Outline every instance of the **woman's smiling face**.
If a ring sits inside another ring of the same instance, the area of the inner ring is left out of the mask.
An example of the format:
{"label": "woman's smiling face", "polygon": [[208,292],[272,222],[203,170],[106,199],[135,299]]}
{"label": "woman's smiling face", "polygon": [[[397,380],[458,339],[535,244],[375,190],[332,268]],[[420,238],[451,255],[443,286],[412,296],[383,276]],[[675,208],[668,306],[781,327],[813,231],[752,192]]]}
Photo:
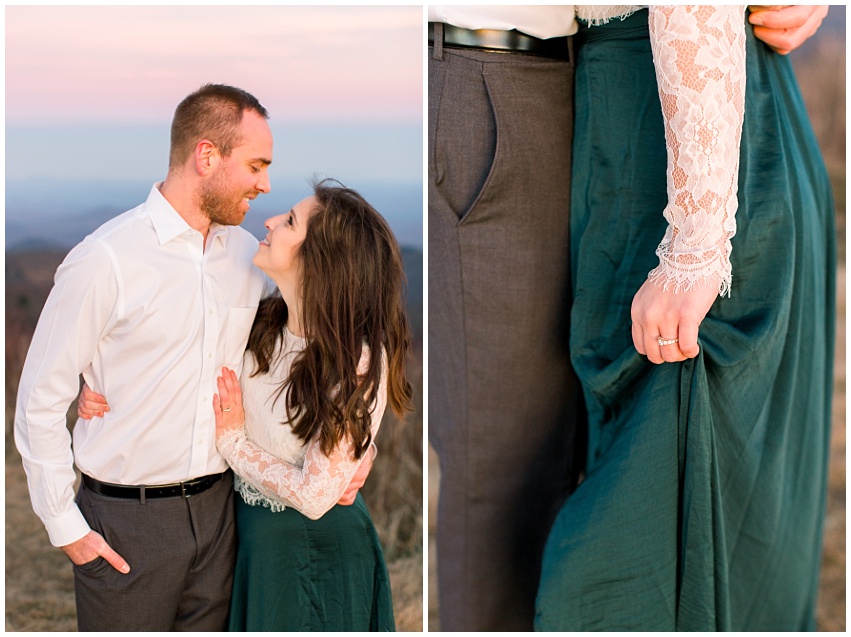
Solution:
{"label": "woman's smiling face", "polygon": [[292,281],[294,276],[299,276],[300,259],[298,255],[299,249],[306,236],[308,221],[317,204],[315,196],[310,196],[297,203],[288,213],[269,218],[264,225],[269,231],[264,240],[260,242],[259,249],[253,260],[254,264],[275,280],[288,279]]}

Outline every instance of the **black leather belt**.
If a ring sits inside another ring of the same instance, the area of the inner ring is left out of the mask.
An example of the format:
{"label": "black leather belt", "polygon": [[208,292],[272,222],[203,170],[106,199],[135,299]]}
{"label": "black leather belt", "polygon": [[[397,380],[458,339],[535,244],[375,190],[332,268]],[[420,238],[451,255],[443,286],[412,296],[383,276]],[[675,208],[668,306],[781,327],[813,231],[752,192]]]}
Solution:
{"label": "black leather belt", "polygon": [[187,498],[202,493],[223,479],[228,472],[210,475],[188,481],[163,485],[141,485],[137,486],[121,485],[101,482],[87,475],[83,474],[82,478],[85,485],[88,489],[101,495],[117,498],[145,500],[149,498],[153,499],[157,498],[180,497]]}
{"label": "black leather belt", "polygon": [[[568,37],[561,37],[542,39],[531,36],[517,30],[495,30],[485,29],[471,30],[444,24],[443,29],[443,46],[449,48],[469,48],[500,52],[512,52],[546,57],[563,60],[569,60]],[[428,43],[432,46],[434,39],[434,22],[428,22]]]}

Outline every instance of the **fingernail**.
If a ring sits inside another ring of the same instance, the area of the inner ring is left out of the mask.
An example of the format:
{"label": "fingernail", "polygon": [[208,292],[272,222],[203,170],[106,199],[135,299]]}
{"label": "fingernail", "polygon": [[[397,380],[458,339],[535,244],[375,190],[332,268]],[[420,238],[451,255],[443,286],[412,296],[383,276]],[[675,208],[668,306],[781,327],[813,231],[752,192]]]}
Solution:
{"label": "fingernail", "polygon": [[125,563],[125,565],[121,567],[120,571],[125,574],[129,573],[130,572],[130,568],[128,564],[127,566]]}
{"label": "fingernail", "polygon": [[763,18],[757,14],[751,14],[749,19],[752,25],[763,26],[764,22]]}

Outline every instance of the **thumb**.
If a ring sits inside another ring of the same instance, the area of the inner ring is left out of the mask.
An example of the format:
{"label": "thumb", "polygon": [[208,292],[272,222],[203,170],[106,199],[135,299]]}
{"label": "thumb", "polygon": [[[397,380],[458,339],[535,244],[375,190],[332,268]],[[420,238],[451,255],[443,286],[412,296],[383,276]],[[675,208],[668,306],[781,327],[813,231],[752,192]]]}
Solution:
{"label": "thumb", "polygon": [[103,545],[99,553],[111,566],[120,572],[126,574],[130,572],[130,567],[124,559],[104,541]]}

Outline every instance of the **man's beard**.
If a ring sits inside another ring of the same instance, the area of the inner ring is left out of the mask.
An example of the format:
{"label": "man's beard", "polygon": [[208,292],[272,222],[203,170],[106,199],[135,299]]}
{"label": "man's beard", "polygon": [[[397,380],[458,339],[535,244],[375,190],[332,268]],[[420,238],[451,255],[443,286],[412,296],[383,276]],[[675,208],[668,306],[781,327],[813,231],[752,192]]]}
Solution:
{"label": "man's beard", "polygon": [[245,214],[240,210],[245,194],[239,195],[234,193],[224,185],[222,179],[216,179],[205,187],[201,193],[199,206],[202,212],[214,223],[233,226],[238,225],[243,221]]}

